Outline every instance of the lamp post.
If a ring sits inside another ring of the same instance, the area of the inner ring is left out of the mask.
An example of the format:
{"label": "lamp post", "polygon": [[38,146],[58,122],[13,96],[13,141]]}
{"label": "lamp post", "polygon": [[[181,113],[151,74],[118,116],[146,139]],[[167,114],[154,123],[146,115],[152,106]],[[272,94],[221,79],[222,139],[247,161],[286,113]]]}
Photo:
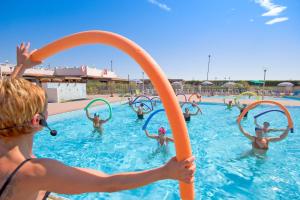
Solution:
{"label": "lamp post", "polygon": [[208,82],[208,78],[210,66],[210,61],[211,55],[209,53],[208,58],[208,63],[207,76],[207,80]]}
{"label": "lamp post", "polygon": [[263,101],[264,99],[265,90],[264,92],[265,86],[265,82],[267,69],[265,67],[264,70],[264,80],[263,85],[263,89],[262,93],[263,92],[262,97]]}
{"label": "lamp post", "polygon": [[128,73],[128,90],[130,91],[128,91],[131,96],[131,92],[130,79],[130,75]]}
{"label": "lamp post", "polygon": [[142,72],[142,85],[143,83],[142,88],[142,94],[145,94],[144,90],[145,90],[144,77],[144,72]]}
{"label": "lamp post", "polygon": [[110,64],[111,72],[113,72],[113,61],[111,59]]}

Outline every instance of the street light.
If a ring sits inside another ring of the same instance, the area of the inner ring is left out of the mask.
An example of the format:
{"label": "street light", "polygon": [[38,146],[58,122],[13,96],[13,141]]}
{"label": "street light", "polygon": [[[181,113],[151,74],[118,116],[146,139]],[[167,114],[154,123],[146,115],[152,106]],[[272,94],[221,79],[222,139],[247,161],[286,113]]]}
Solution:
{"label": "street light", "polygon": [[130,75],[128,73],[128,90],[130,91],[128,91],[130,95],[132,94],[131,90],[130,81]]}
{"label": "street light", "polygon": [[208,82],[208,77],[210,65],[210,61],[211,55],[209,53],[208,58],[208,63],[207,76],[207,80]]}
{"label": "street light", "polygon": [[264,88],[265,90],[265,84],[266,76],[267,68],[264,68],[264,76],[263,89],[262,100],[264,100],[264,95],[265,93]]}

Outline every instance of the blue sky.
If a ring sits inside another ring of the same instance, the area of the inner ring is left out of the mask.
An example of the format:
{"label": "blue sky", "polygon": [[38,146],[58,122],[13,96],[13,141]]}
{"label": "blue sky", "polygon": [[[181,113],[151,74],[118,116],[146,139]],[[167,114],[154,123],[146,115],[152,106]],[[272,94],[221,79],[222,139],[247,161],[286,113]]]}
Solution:
{"label": "blue sky", "polygon": [[[0,24],[0,62],[8,61],[15,63],[15,46],[22,41],[30,41],[33,48],[38,48],[56,39],[76,32],[96,29],[115,32],[123,35],[136,42],[152,55],[155,60],[159,63],[169,78],[200,79],[206,79],[208,54],[212,54],[211,67],[209,75],[210,80],[229,78],[234,79],[263,79],[263,68],[268,67],[267,79],[300,79],[300,0],[294,0],[87,0],[33,0],[29,1],[21,0],[1,1]],[[125,54],[114,48],[100,45],[78,47],[64,52],[45,60],[45,64],[51,64],[51,66],[78,66],[84,64],[93,65],[100,68],[109,67],[110,60],[113,60],[114,71],[122,77],[126,78],[128,73],[133,78],[141,78],[142,71],[138,65]]]}

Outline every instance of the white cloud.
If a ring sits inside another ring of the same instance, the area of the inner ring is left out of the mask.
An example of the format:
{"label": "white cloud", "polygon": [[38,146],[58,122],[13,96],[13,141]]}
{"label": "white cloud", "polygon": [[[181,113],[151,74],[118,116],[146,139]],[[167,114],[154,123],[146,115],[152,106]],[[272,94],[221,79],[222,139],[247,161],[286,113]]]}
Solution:
{"label": "white cloud", "polygon": [[255,0],[256,3],[261,4],[259,5],[267,10],[267,12],[263,14],[261,15],[263,16],[277,16],[287,8],[287,7],[282,6],[274,4],[272,1],[273,0]]}
{"label": "white cloud", "polygon": [[280,6],[276,7],[275,7],[271,9],[267,12],[261,15],[264,16],[277,16],[286,9],[286,7]]}
{"label": "white cloud", "polygon": [[[269,17],[276,16],[280,15],[283,11],[287,9],[287,7],[279,5],[277,5],[272,2],[274,0],[255,0],[256,4],[257,3],[266,10],[268,11],[262,14],[263,17]],[[270,25],[273,24],[285,21],[289,20],[288,19],[287,17],[279,17],[275,18],[266,22],[266,24]]]}
{"label": "white cloud", "polygon": [[166,5],[167,4],[161,3],[157,0],[149,0],[147,1],[157,6],[163,10],[167,11],[171,11],[171,8]]}
{"label": "white cloud", "polygon": [[281,17],[279,18],[275,18],[271,20],[266,22],[267,25],[271,25],[277,23],[283,22],[288,20],[288,18],[286,17]]}

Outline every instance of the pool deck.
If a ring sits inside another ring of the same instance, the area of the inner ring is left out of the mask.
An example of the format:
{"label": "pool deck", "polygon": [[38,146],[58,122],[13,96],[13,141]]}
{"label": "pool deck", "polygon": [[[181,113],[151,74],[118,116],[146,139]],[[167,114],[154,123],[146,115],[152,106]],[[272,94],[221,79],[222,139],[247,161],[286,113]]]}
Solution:
{"label": "pool deck", "polygon": [[[80,100],[61,103],[49,103],[48,106],[48,111],[49,115],[54,115],[67,112],[83,109],[92,99],[97,98],[103,98],[112,103],[122,102],[123,101],[127,101],[127,97],[120,97],[116,94],[112,97],[109,96],[111,95],[92,95],[88,96],[88,98],[84,100]],[[286,106],[300,106],[300,101],[294,100],[275,100],[278,102]],[[223,104],[223,99],[210,97],[211,98],[203,98],[202,101],[204,103],[219,103]],[[247,100],[249,99],[243,100],[243,99],[239,102],[248,104],[254,101],[255,100]],[[185,99],[184,98],[179,96],[178,98],[181,102]],[[186,96],[189,97],[189,95]],[[227,101],[229,100],[228,98]]]}
{"label": "pool deck", "polygon": [[[112,103],[123,102],[121,101],[125,101],[128,99],[125,97],[119,97],[117,94],[112,97],[109,96],[111,95],[89,95],[87,99],[81,100],[72,101],[68,102],[60,103],[48,103],[48,115],[54,115],[67,112],[83,109],[92,99],[97,98],[103,98]],[[99,104],[104,104],[101,102],[99,102]]]}

